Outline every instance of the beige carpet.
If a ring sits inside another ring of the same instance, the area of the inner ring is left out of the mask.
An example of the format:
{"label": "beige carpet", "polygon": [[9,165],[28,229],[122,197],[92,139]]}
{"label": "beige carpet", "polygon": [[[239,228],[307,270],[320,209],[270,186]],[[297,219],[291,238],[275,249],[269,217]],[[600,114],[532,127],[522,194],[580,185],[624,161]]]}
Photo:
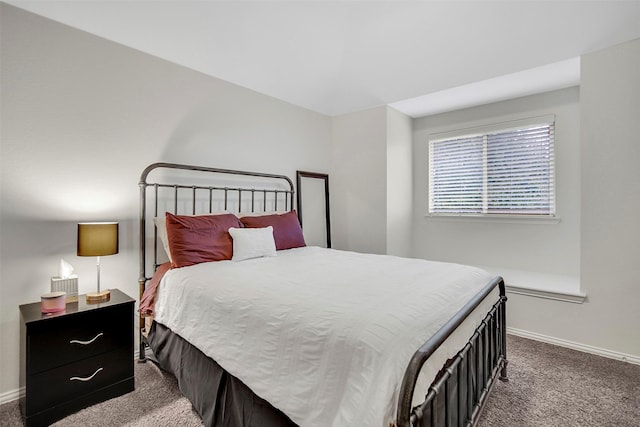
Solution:
{"label": "beige carpet", "polygon": [[486,405],[478,427],[500,427],[504,426],[543,427],[555,426],[568,427],[604,426],[619,427],[640,427],[640,366],[513,336],[508,336],[509,382],[505,383],[498,381]]}
{"label": "beige carpet", "polygon": [[[498,382],[492,393],[479,423],[479,427],[547,427],[551,426],[572,427],[599,426],[640,427],[640,366],[621,362],[517,337],[509,336],[508,341],[509,371],[510,383]],[[88,408],[55,423],[55,427],[80,426],[133,426],[137,427],[166,426],[202,426],[201,421],[186,398],[182,397],[173,377],[161,371],[151,363],[136,365],[136,391]],[[21,426],[22,422],[16,401],[0,406],[0,426]]]}

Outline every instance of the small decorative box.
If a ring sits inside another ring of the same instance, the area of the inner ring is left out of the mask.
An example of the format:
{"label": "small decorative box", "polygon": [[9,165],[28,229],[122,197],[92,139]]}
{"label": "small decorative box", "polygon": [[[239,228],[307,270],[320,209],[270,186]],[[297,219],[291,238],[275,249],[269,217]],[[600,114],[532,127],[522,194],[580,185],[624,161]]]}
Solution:
{"label": "small decorative box", "polygon": [[45,294],[41,296],[41,309],[42,313],[52,313],[59,312],[65,310],[66,306],[66,292],[50,292],[52,293]]}

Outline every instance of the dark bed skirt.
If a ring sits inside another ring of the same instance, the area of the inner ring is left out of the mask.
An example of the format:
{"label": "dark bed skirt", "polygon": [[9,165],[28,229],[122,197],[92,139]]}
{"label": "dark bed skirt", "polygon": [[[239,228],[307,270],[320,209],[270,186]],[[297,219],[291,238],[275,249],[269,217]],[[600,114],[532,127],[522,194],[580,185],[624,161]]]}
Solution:
{"label": "dark bed skirt", "polygon": [[162,324],[153,321],[147,339],[160,367],[174,375],[177,379],[180,390],[191,402],[206,426],[225,427],[290,427],[297,426],[286,415],[258,396],[242,382],[227,372],[217,363],[181,337]]}

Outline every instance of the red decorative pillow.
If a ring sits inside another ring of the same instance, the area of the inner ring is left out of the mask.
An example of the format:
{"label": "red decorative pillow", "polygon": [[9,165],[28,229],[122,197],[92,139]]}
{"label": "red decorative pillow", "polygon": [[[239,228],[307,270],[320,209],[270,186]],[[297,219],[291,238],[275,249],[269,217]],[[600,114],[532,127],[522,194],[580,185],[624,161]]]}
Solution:
{"label": "red decorative pillow", "polygon": [[276,250],[281,250],[307,246],[306,245],[299,220],[295,211],[291,211],[283,214],[276,214],[257,216],[245,216],[240,219],[246,228],[262,228],[272,226],[276,246]]}
{"label": "red decorative pillow", "polygon": [[229,227],[243,227],[236,215],[230,214],[189,216],[174,215],[166,212],[166,224],[172,267],[177,268],[205,262],[224,260],[231,260],[233,252],[233,241],[228,231]]}

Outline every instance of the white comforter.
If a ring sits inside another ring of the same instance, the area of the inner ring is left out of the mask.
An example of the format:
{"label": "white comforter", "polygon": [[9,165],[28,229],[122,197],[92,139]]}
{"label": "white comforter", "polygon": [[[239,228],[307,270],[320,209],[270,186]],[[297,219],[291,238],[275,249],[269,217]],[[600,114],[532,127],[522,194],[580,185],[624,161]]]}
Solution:
{"label": "white comforter", "polygon": [[414,352],[492,278],[487,272],[473,267],[388,256],[363,254],[312,247],[278,251],[277,257],[248,260],[240,262],[226,261],[202,264],[168,271],[160,285],[155,319],[189,341],[302,427],[350,426],[385,427],[394,421],[399,389],[405,369]]}

